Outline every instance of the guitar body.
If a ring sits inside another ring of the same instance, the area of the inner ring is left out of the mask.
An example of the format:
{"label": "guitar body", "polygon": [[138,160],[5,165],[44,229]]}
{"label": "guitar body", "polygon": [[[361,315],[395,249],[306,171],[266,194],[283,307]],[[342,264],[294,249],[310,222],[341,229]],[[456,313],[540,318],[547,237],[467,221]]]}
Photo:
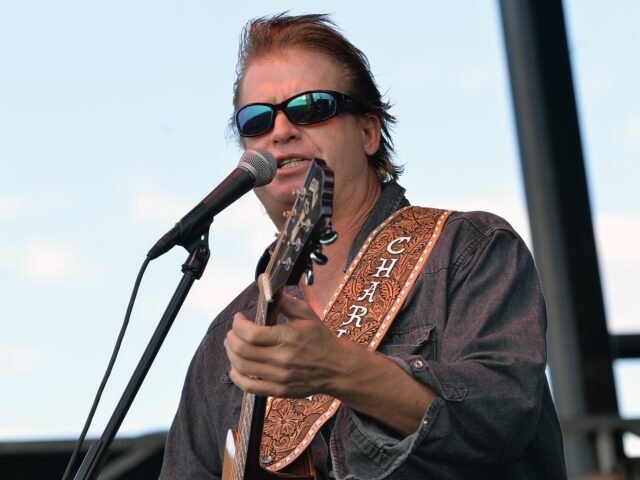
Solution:
{"label": "guitar body", "polygon": [[[268,266],[258,279],[259,292],[255,322],[259,325],[268,326],[277,324],[279,298],[285,285],[298,283],[304,271],[308,285],[313,281],[312,261],[323,265],[328,260],[321,252],[322,246],[333,242],[337,235],[331,228],[332,199],[333,195],[333,173],[321,159],[314,159],[311,163],[304,183],[289,214],[288,219],[280,233]],[[237,431],[228,431],[225,449],[222,476],[222,480],[266,480],[279,479],[302,480],[316,480],[317,476],[309,448],[305,449],[294,461],[276,472],[266,470],[260,466],[260,449],[267,398],[244,392]]]}
{"label": "guitar body", "polygon": [[[291,464],[284,469],[276,473],[269,472],[258,465],[254,465],[252,471],[246,470],[243,479],[248,480],[316,480],[317,478],[311,454],[308,448]],[[234,430],[229,430],[225,447],[223,468],[222,475],[222,480],[235,480],[233,477],[233,465],[235,461],[235,453],[238,440],[237,432]]]}

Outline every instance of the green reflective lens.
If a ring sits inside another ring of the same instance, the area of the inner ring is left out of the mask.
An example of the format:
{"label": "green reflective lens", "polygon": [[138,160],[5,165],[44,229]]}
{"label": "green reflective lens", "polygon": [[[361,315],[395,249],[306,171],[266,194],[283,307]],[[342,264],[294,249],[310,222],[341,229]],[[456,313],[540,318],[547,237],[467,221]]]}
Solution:
{"label": "green reflective lens", "polygon": [[267,131],[271,128],[272,120],[274,115],[274,111],[270,106],[264,105],[250,105],[238,111],[237,118],[237,122],[240,133],[245,136],[253,136],[258,135]]}
{"label": "green reflective lens", "polygon": [[288,117],[292,122],[300,124],[310,124],[322,121],[336,114],[336,102],[334,96],[327,92],[310,92],[299,96],[287,103],[285,110]]}

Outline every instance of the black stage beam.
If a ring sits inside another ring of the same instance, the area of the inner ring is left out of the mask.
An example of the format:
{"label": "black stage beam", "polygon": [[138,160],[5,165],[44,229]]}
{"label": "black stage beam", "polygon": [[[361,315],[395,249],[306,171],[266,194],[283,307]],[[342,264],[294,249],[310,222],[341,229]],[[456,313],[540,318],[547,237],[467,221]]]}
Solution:
{"label": "black stage beam", "polygon": [[[500,4],[524,180],[535,255],[547,301],[549,324],[549,357],[555,402],[562,421],[603,414],[617,415],[618,411],[608,330],[606,324],[584,164],[562,5],[560,0],[501,0]],[[565,437],[568,468],[571,476],[595,471],[593,441],[584,433]],[[616,441],[616,456],[622,455],[619,437]]]}
{"label": "black stage beam", "polygon": [[640,358],[640,334],[620,334],[616,335],[611,335],[610,342],[613,358]]}

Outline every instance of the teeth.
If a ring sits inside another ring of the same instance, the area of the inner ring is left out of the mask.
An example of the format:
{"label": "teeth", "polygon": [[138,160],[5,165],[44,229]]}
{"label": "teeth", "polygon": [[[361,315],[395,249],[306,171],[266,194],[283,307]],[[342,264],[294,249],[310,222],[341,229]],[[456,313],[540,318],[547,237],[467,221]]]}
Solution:
{"label": "teeth", "polygon": [[300,164],[302,160],[298,159],[286,159],[288,160],[284,160],[280,165],[280,168],[284,169],[289,168],[293,168],[299,164]]}

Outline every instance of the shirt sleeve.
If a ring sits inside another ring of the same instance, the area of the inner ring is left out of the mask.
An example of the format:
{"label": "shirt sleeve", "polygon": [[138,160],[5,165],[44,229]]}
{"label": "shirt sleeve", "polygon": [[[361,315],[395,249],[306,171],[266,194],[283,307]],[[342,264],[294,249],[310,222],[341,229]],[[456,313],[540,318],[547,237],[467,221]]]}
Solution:
{"label": "shirt sleeve", "polygon": [[220,460],[220,455],[217,447],[216,428],[211,418],[211,413],[221,410],[210,405],[211,389],[208,385],[211,380],[211,374],[207,375],[208,368],[206,342],[206,337],[196,353],[190,365],[184,385],[179,406],[167,437],[162,469],[160,476],[160,480],[187,479],[220,479],[222,467]]}
{"label": "shirt sleeve", "polygon": [[[477,241],[461,246],[446,271],[446,298],[442,299],[445,321],[437,335],[438,355],[433,359],[414,354],[395,354],[389,357],[409,374],[432,389],[437,395],[425,412],[418,430],[403,438],[385,428],[372,419],[347,408],[340,413],[334,435],[332,450],[337,478],[384,478],[404,464],[425,461],[443,464],[489,465],[497,460],[513,459],[522,454],[536,430],[545,384],[546,346],[545,342],[546,318],[544,301],[532,257],[521,239],[510,228],[496,228],[478,235]],[[423,309],[417,308],[417,315],[430,315]]]}

